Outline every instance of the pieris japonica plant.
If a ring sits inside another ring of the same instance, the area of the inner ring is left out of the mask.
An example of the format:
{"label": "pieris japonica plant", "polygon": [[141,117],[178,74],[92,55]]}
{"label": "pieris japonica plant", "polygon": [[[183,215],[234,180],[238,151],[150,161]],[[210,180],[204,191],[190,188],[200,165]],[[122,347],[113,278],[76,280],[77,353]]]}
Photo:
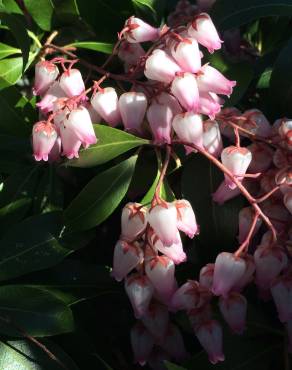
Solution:
{"label": "pieris japonica plant", "polygon": [[[245,336],[250,329],[249,317],[254,300],[261,307],[269,305],[276,327],[272,331],[285,337],[285,359],[292,350],[292,118],[277,116],[273,123],[268,113],[255,107],[260,94],[251,92],[243,103],[232,98],[246,82],[243,78],[233,78],[232,68],[222,68],[226,58],[235,61],[236,69],[242,62],[258,60],[262,44],[255,50],[251,47],[252,37],[242,37],[239,28],[223,33],[210,12],[215,1],[200,0],[194,4],[186,0],[180,0],[160,25],[142,16],[135,1],[137,13],[124,18],[124,25],[116,29],[116,44],[77,42],[65,45],[58,41],[58,32],[52,32],[43,44],[30,30],[29,35],[36,43],[37,50],[34,63],[34,81],[29,88],[31,100],[35,102],[37,116],[30,128],[32,156],[36,170],[50,168],[48,177],[41,180],[48,189],[39,206],[42,216],[58,217],[58,227],[49,227],[50,219],[42,226],[33,226],[33,245],[22,251],[25,242],[17,234],[28,227],[26,222],[13,232],[13,242],[3,240],[3,250],[15,245],[19,271],[26,273],[22,263],[33,263],[30,272],[51,267],[53,262],[38,262],[38,254],[31,256],[31,250],[44,247],[43,234],[54,245],[45,253],[48,260],[60,260],[86,242],[83,233],[95,230],[105,256],[109,253],[111,262],[105,272],[110,286],[122,294],[119,322],[123,321],[127,310],[127,341],[121,345],[131,348],[131,360],[127,362],[116,348],[120,369],[140,368],[169,369],[169,361],[195,369],[197,352],[203,350],[206,363],[216,364],[229,359],[230,350],[226,349],[225,338],[232,335]],[[52,205],[48,209],[42,206],[55,190],[54,173],[66,184],[64,201],[71,200],[66,209]],[[100,64],[87,58],[78,47],[92,50],[105,48],[108,55]],[[0,326],[4,323],[31,341],[37,330],[27,333],[19,323],[0,316]],[[23,189],[22,198],[12,197],[13,207],[2,204],[3,214],[14,216],[14,207],[22,207],[28,193]],[[64,296],[53,291],[52,297],[69,306],[86,298]],[[18,273],[9,275],[5,262],[10,260],[9,252],[5,252],[3,279],[19,277]],[[19,2],[29,21],[31,12],[29,1]],[[46,347],[36,342],[51,358],[60,363]],[[76,186],[87,184],[72,201]],[[24,302],[23,312],[38,310]],[[93,315],[103,316],[102,302]],[[78,280],[78,272],[72,269],[73,281]],[[41,189],[37,188],[35,198],[39,198]],[[108,319],[111,311],[107,306],[105,310]],[[25,182],[35,175],[32,170]],[[4,183],[4,196],[9,191]],[[28,296],[29,302],[34,302],[33,296]],[[74,168],[93,168],[89,171]]]}

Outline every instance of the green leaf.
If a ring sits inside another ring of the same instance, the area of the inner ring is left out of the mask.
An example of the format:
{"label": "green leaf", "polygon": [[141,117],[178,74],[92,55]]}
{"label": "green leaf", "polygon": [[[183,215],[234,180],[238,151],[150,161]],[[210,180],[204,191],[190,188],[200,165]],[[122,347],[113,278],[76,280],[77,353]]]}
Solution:
{"label": "green leaf", "polygon": [[264,89],[269,88],[270,84],[271,77],[272,73],[272,68],[267,68],[261,75],[257,83],[257,86],[255,86],[259,89]]}
{"label": "green leaf", "polygon": [[[156,178],[155,178],[153,183],[148,191],[141,201],[141,204],[146,205],[148,205],[152,200],[154,196],[155,192],[160,176],[160,170],[158,170],[157,173]],[[175,201],[175,197],[168,183],[166,178],[165,178],[162,185],[160,190],[160,194],[159,194],[161,198],[169,202]]]}
{"label": "green leaf", "polygon": [[167,369],[170,370],[187,370],[186,368],[179,366],[168,361],[166,361],[164,362]]}
{"label": "green leaf", "polygon": [[[72,311],[61,301],[47,291],[33,287],[8,285],[0,287],[0,332],[12,336],[23,337],[23,332],[19,331],[18,328],[23,331],[32,336],[36,336],[40,337],[58,334],[73,331],[74,325]],[[5,324],[1,318],[7,318],[11,323]]]}
{"label": "green leaf", "polygon": [[20,8],[15,0],[2,0],[1,8],[0,6],[0,11],[5,11],[9,13],[18,14],[22,15],[23,14]]}
{"label": "green leaf", "polygon": [[166,5],[166,1],[164,0],[132,0],[132,1],[135,11],[136,14],[144,19],[149,20],[149,21],[153,20],[159,25],[160,22],[164,12]]}
{"label": "green leaf", "polygon": [[217,252],[225,249],[229,250],[233,248],[238,227],[238,212],[243,206],[243,199],[240,197],[233,199],[220,206],[212,201],[212,193],[215,192],[220,183],[223,179],[223,175],[211,162],[204,158],[199,156],[195,156],[186,162],[183,172],[182,179],[182,189],[183,197],[190,201],[196,214],[198,222],[200,226],[200,232],[198,239],[206,249],[206,254],[209,254],[209,261],[211,256],[215,256]]}
{"label": "green leaf", "polygon": [[13,47],[13,46],[8,45],[3,43],[0,43],[0,60],[6,58],[8,56],[16,54],[20,54],[21,52],[21,50]]}
{"label": "green leaf", "polygon": [[[69,45],[67,46],[73,46],[73,47],[86,49],[101,52],[107,54],[111,54],[113,50],[114,45],[110,43],[95,42],[89,41],[86,41],[82,42],[76,42],[72,43]],[[1,54],[1,50],[0,52]]]}
{"label": "green leaf", "polygon": [[98,225],[111,215],[111,214],[123,199],[127,191],[131,181],[137,159],[137,155],[135,155],[115,166],[99,174],[90,181],[73,201],[65,211],[64,215],[66,223],[70,230],[85,230],[94,227]]}
{"label": "green leaf", "polygon": [[223,0],[219,1],[216,1],[212,9],[211,16],[221,31],[242,25],[250,22],[256,19],[269,16],[283,16],[287,17],[292,15],[292,0],[236,0],[238,1],[230,0]]}
{"label": "green leaf", "polygon": [[136,147],[149,143],[149,140],[142,139],[127,133],[121,130],[98,124],[93,126],[98,140],[97,144],[91,146],[87,149],[81,149],[79,153],[79,159],[70,160],[65,162],[65,165],[76,167],[91,167],[105,163],[116,157],[121,154],[126,152]]}
{"label": "green leaf", "polygon": [[[48,356],[44,351],[29,340],[8,340],[10,341],[0,342],[0,368],[4,370],[64,370],[64,368]],[[53,353],[68,370],[78,370],[77,366],[69,356],[58,346],[54,343],[44,338],[41,342],[51,353]]]}
{"label": "green leaf", "polygon": [[51,25],[54,8],[53,7],[51,0],[24,0],[24,3],[29,13],[40,28],[45,31],[50,31],[51,29]]}

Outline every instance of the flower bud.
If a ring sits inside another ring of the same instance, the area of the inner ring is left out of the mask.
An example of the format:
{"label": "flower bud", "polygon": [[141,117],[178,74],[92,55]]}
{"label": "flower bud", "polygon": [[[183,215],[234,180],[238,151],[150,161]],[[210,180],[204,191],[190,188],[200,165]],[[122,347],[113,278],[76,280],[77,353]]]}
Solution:
{"label": "flower bud", "polygon": [[91,101],[92,106],[105,121],[110,124],[110,126],[114,127],[121,121],[121,117],[118,105],[118,97],[115,89],[111,87],[107,87],[98,92],[92,96]]}
{"label": "flower bud", "polygon": [[198,226],[197,224],[195,215],[191,205],[187,200],[183,199],[182,200],[178,200],[174,202],[177,212],[177,228],[185,233],[188,237],[193,238],[197,233],[198,235]]}
{"label": "flower bud", "polygon": [[252,156],[252,160],[248,168],[249,172],[252,173],[259,173],[264,172],[271,166],[273,158],[274,151],[269,146],[264,143],[260,143],[256,142],[246,147],[251,152]]}
{"label": "flower bud", "polygon": [[206,322],[199,327],[195,332],[197,338],[204,349],[208,353],[209,360],[213,365],[225,359],[222,349],[222,329],[219,323],[215,320],[211,320]]}
{"label": "flower bud", "polygon": [[173,42],[171,48],[170,48],[172,56],[178,64],[182,69],[183,71],[188,72],[195,73],[199,71],[201,67],[201,57],[199,47],[197,41],[191,38],[185,38],[179,42]]}
{"label": "flower bud", "polygon": [[39,61],[35,66],[35,79],[33,91],[34,95],[44,95],[46,92],[56,79],[58,77],[59,73],[57,66],[49,61]]}
{"label": "flower bud", "polygon": [[219,302],[219,307],[222,314],[225,320],[228,324],[233,332],[238,334],[242,334],[245,328],[246,322],[247,301],[246,301],[245,297],[238,293],[232,291],[228,296],[224,297],[220,297]]}
{"label": "flower bud", "polygon": [[81,145],[81,141],[78,138],[73,130],[67,130],[65,125],[61,123],[60,128],[60,133],[62,144],[62,155],[65,155],[68,159],[79,158],[79,150]]}
{"label": "flower bud", "polygon": [[207,13],[202,13],[196,16],[195,16],[193,20],[188,28],[188,32],[190,36],[195,38],[199,43],[207,48],[210,53],[212,53],[216,50],[220,49],[222,41],[220,39],[216,29],[210,17]]}
{"label": "flower bud", "polygon": [[66,96],[65,92],[61,89],[59,82],[58,83],[57,81],[52,83],[52,84],[49,88],[40,102],[36,103],[36,106],[45,114],[46,114],[53,110],[53,105],[55,101],[60,98],[66,97]]}
{"label": "flower bud", "polygon": [[206,288],[210,290],[213,284],[213,280],[214,270],[215,265],[213,264],[207,264],[207,265],[203,267],[200,271],[199,278],[199,282],[201,286]]}
{"label": "flower bud", "polygon": [[147,106],[147,99],[145,94],[137,92],[128,92],[121,95],[119,99],[119,108],[123,123],[126,131],[138,134],[143,134],[142,124],[146,112]]}
{"label": "flower bud", "polygon": [[212,120],[214,120],[216,116],[220,111],[222,102],[218,100],[216,94],[210,95],[213,93],[206,93],[202,92],[201,94],[200,92],[200,97],[199,104],[198,113],[206,115]]}
{"label": "flower bud", "polygon": [[149,307],[147,313],[143,316],[142,321],[145,326],[148,330],[153,336],[155,338],[159,340],[163,339],[166,333],[169,321],[169,317],[167,308],[163,305],[155,303],[152,303]]}
{"label": "flower bud", "polygon": [[291,275],[284,275],[274,280],[271,286],[271,291],[278,313],[280,322],[286,322],[292,319],[292,304],[291,306],[292,298],[292,279]]}
{"label": "flower bud", "polygon": [[236,85],[236,81],[231,81],[225,78],[226,77],[216,69],[207,64],[202,67],[199,74],[198,73],[197,82],[200,93],[205,92],[205,93],[212,92],[217,94],[221,94],[229,96],[232,94],[233,88]]}
{"label": "flower bud", "polygon": [[286,193],[284,197],[284,203],[286,207],[292,216],[292,189],[291,191]]}
{"label": "flower bud", "polygon": [[146,227],[147,222],[146,217],[147,209],[138,203],[129,203],[124,206],[122,213],[121,220],[121,230],[122,228],[121,237],[123,240],[130,241],[134,240],[137,236],[144,232]]}
{"label": "flower bud", "polygon": [[174,78],[176,73],[181,71],[181,69],[171,57],[164,51],[160,49],[155,49],[152,54],[148,57],[146,61],[144,75],[149,79],[159,81],[165,83],[171,83]]}
{"label": "flower bud", "polygon": [[217,158],[221,153],[223,149],[223,146],[222,139],[218,123],[215,121],[209,120],[207,120],[203,122],[203,144],[205,149],[211,154]]}
{"label": "flower bud", "polygon": [[145,54],[145,52],[141,45],[138,43],[128,43],[127,41],[123,40],[120,45],[118,52],[118,57],[124,62],[128,65],[133,66],[131,65],[136,65],[139,61]]}
{"label": "flower bud", "polygon": [[124,279],[128,273],[143,261],[143,252],[136,242],[136,244],[130,244],[124,241],[120,240],[115,244],[112,275],[118,282]]}
{"label": "flower bud", "polygon": [[[241,209],[239,213],[239,231],[238,240],[240,244],[244,242],[244,241],[248,235],[252,225],[255,215],[254,209],[250,206],[251,207],[246,207]],[[262,219],[258,217],[256,223],[252,236],[253,236],[257,233],[259,229],[262,224]]]}
{"label": "flower bud", "polygon": [[283,141],[283,146],[288,149],[291,150],[292,148],[292,120],[284,120],[286,119],[282,120],[278,130],[279,134]]}
{"label": "flower bud", "polygon": [[141,366],[145,365],[148,360],[149,357],[154,346],[154,340],[152,336],[140,322],[137,322],[133,328],[131,330],[131,343],[134,354],[134,361],[135,363],[139,363]]}
{"label": "flower bud", "polygon": [[195,308],[187,312],[188,317],[192,328],[195,332],[202,325],[206,323],[211,321],[212,317],[212,311],[211,306],[208,302],[206,304],[197,308]]}
{"label": "flower bud", "polygon": [[166,335],[161,344],[162,348],[173,357],[176,361],[180,361],[184,360],[187,356],[187,354],[182,336],[180,331],[177,326],[173,325],[174,324],[169,324],[166,334]]}
{"label": "flower bud", "polygon": [[60,136],[58,136],[48,156],[48,159],[49,163],[56,162],[60,160],[61,158],[61,152],[62,144]]}
{"label": "flower bud", "polygon": [[214,272],[212,290],[213,294],[226,296],[232,289],[236,284],[242,277],[246,269],[246,265],[245,260],[239,257],[235,257],[232,253],[225,252],[221,252],[216,258]]}
{"label": "flower bud", "polygon": [[[269,122],[265,116],[262,112],[256,109],[252,109],[245,111],[242,115],[245,119],[246,120],[239,121],[239,125],[252,133],[262,137],[265,138],[269,137],[271,134],[271,126]],[[242,136],[246,136],[242,131],[241,133]]]}
{"label": "flower bud", "polygon": [[85,91],[85,87],[82,76],[79,70],[77,69],[69,69],[66,71],[62,73],[60,80],[60,86],[65,92],[68,97],[70,97],[77,96],[81,94]]}
{"label": "flower bud", "polygon": [[192,111],[197,112],[199,105],[199,98],[200,100],[196,77],[192,74],[188,72],[180,74],[175,77],[172,82],[171,89],[172,94],[176,97],[180,104],[188,111]]}
{"label": "flower bud", "polygon": [[246,254],[241,258],[245,261],[246,267],[244,274],[242,276],[236,283],[233,287],[233,291],[234,290],[238,292],[241,292],[249,283],[253,281],[253,277],[255,270],[255,264],[254,259],[251,255],[247,254]]}
{"label": "flower bud", "polygon": [[155,41],[159,36],[159,29],[153,27],[146,23],[142,20],[133,16],[126,21],[124,30],[125,30],[124,34],[126,39],[129,43],[136,43],[150,41]]}
{"label": "flower bud", "polygon": [[147,313],[150,302],[154,291],[154,287],[146,275],[141,276],[137,274],[132,274],[125,279],[125,289],[133,308],[135,316],[138,319],[142,317]]}
{"label": "flower bud", "polygon": [[34,124],[32,132],[33,147],[34,157],[36,161],[45,160],[43,161],[48,161],[48,156],[54,145],[58,135],[54,125],[51,124],[44,121],[41,121]]}
{"label": "flower bud", "polygon": [[[224,149],[221,154],[221,159],[223,164],[233,175],[237,177],[238,180],[242,180],[251,161],[252,157],[251,153],[248,149],[244,148],[239,148],[235,146],[229,146]],[[232,189],[233,189],[237,186],[230,177],[224,174],[227,185]]]}
{"label": "flower bud", "polygon": [[151,241],[154,248],[155,248],[161,253],[165,255],[172,260],[175,264],[179,264],[186,261],[187,258],[185,252],[184,252],[182,243],[179,232],[177,232],[177,236],[178,242],[173,244],[169,246],[165,246],[162,242],[154,233],[152,237],[151,236]]}
{"label": "flower bud", "polygon": [[217,189],[212,195],[212,200],[220,205],[224,204],[227,201],[236,197],[241,194],[241,192],[239,188],[237,187],[233,189],[229,189],[231,188],[226,184],[225,180],[223,180]]}

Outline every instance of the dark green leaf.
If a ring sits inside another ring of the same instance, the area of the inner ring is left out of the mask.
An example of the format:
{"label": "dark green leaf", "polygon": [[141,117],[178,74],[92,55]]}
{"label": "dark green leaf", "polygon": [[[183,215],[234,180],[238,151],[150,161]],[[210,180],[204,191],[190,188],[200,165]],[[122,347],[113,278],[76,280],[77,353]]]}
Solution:
{"label": "dark green leaf", "polygon": [[78,370],[76,365],[69,356],[54,343],[44,338],[41,342],[50,352],[54,354],[63,365],[64,366],[59,365],[56,361],[50,358],[44,351],[29,340],[13,340],[2,342],[0,342],[0,368],[4,370],[55,370],[64,370],[64,367],[69,370]]}
{"label": "dark green leaf", "polygon": [[23,15],[22,14],[22,12],[20,8],[15,0],[2,0],[2,6],[0,8],[1,11],[4,11],[8,13],[19,14]]}
{"label": "dark green leaf", "polygon": [[8,56],[15,54],[20,54],[21,52],[21,50],[9,45],[2,43],[0,43],[0,59],[3,59],[7,57]]}
{"label": "dark green leaf", "polygon": [[272,73],[272,69],[271,68],[267,68],[261,75],[259,79],[256,87],[259,89],[264,89],[269,88],[270,84],[271,77]]}
{"label": "dark green leaf", "polygon": [[164,0],[132,0],[136,15],[141,17],[149,21],[154,20],[159,26],[159,22],[160,22],[164,12],[166,5],[166,1]]}
{"label": "dark green leaf", "polygon": [[[113,49],[114,45],[110,43],[95,42],[89,41],[83,42],[75,42],[70,44],[69,46],[72,46],[78,48],[82,48],[95,51],[101,52],[107,54],[111,54]],[[0,52],[1,54],[1,50]]]}
{"label": "dark green leaf", "polygon": [[29,13],[40,28],[45,31],[50,31],[51,27],[52,17],[54,9],[51,0],[24,0],[24,3]]}
{"label": "dark green leaf", "polygon": [[99,174],[90,181],[73,201],[65,211],[65,217],[66,223],[70,230],[85,230],[94,227],[98,225],[111,215],[111,214],[119,204],[124,197],[130,184],[135,167],[137,156],[137,154],[115,166]]}
{"label": "dark green leaf", "polygon": [[211,15],[217,25],[221,31],[248,23],[253,20],[263,17],[272,16],[292,16],[292,0],[236,0],[238,1],[230,0],[219,0],[221,1],[216,1],[212,10]]}
{"label": "dark green leaf", "polygon": [[168,361],[165,361],[165,365],[168,370],[187,370],[186,368],[179,366]]}
{"label": "dark green leaf", "polygon": [[[18,336],[23,337],[23,330],[30,335],[40,337],[59,334],[72,331],[74,327],[72,311],[63,302],[47,291],[36,288],[24,286],[16,286],[11,285],[0,287],[0,331],[5,334],[13,336]],[[1,319],[6,318],[9,320],[7,324]]]}
{"label": "dark green leaf", "polygon": [[98,125],[94,125],[95,132],[98,139],[97,144],[91,146],[87,149],[81,149],[79,153],[79,159],[69,160],[71,161],[66,161],[66,165],[76,167],[91,167],[105,163],[116,157],[121,154],[126,152],[138,146],[144,145],[149,143],[149,141],[144,139],[139,138],[120,130],[107,126],[96,124]]}
{"label": "dark green leaf", "polygon": [[[164,179],[163,183],[160,190],[160,194],[159,194],[161,198],[169,202],[170,202],[176,199],[167,181],[167,179]],[[158,171],[155,179],[152,185],[146,194],[141,201],[141,204],[150,204],[155,194],[155,192],[160,176],[160,171]]]}

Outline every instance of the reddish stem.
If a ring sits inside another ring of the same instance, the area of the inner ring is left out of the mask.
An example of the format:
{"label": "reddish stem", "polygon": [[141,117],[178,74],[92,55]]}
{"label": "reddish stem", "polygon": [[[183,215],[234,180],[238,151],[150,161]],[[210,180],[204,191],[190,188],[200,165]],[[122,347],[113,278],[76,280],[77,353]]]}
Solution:
{"label": "reddish stem", "polygon": [[257,221],[260,215],[257,211],[254,216],[254,218],[248,234],[245,240],[244,241],[235,253],[234,252],[235,257],[240,257],[242,253],[246,252],[245,251],[248,247],[250,243],[250,241],[253,235],[253,233],[255,229]]}

